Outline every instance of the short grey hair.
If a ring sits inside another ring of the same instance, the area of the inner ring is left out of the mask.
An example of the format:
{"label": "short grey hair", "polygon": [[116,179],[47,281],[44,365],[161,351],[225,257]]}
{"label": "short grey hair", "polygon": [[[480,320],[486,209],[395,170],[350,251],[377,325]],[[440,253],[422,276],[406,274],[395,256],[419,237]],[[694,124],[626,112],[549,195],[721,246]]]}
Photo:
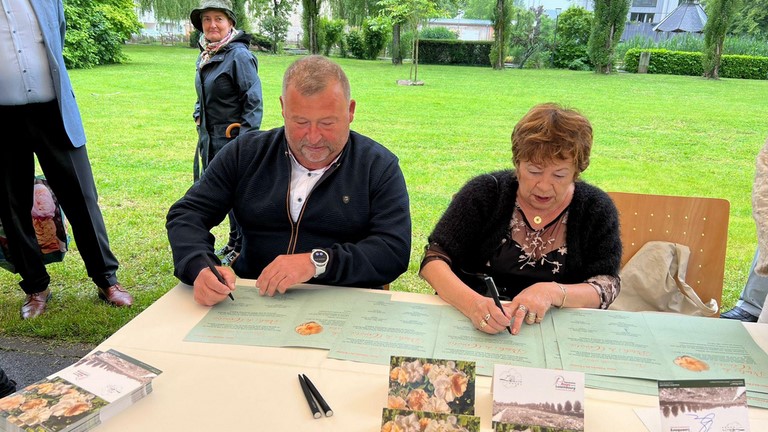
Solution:
{"label": "short grey hair", "polygon": [[288,86],[293,85],[303,96],[310,96],[325,90],[333,79],[340,84],[347,101],[351,101],[351,91],[348,79],[341,67],[324,56],[318,55],[311,55],[302,58],[292,63],[285,72],[283,80],[282,93],[285,96]]}

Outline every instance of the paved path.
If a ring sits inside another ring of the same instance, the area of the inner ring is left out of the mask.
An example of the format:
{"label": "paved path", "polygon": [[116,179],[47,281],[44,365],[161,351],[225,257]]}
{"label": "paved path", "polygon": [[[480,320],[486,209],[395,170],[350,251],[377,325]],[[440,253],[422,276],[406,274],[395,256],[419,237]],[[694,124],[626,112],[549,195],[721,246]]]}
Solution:
{"label": "paved path", "polygon": [[95,345],[65,342],[38,338],[28,338],[0,336],[0,366],[10,378],[17,382],[17,390],[35,382],[74,363],[93,349]]}

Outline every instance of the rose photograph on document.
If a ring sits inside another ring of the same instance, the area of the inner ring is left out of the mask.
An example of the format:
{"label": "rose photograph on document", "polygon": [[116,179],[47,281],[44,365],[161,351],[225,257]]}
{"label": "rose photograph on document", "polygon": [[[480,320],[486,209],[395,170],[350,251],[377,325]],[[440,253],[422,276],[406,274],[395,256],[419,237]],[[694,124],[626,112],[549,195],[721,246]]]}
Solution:
{"label": "rose photograph on document", "polygon": [[475,363],[466,361],[428,359],[393,356],[390,362],[389,389],[387,408],[471,415],[474,415],[475,395]]}

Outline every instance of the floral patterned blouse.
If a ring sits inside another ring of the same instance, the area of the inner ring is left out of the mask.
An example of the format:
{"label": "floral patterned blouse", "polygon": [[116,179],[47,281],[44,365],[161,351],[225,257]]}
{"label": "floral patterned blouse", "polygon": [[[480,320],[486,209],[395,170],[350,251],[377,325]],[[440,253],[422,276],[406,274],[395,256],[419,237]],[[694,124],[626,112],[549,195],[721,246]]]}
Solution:
{"label": "floral patterned blouse", "polygon": [[[499,293],[511,298],[525,288],[537,282],[558,281],[558,275],[568,256],[566,244],[568,207],[554,220],[539,230],[533,229],[519,206],[515,205],[508,232],[486,265],[499,286],[504,288],[507,293]],[[597,275],[585,281],[595,289],[601,300],[600,308],[606,309],[618,294],[619,279],[615,277],[606,275]]]}

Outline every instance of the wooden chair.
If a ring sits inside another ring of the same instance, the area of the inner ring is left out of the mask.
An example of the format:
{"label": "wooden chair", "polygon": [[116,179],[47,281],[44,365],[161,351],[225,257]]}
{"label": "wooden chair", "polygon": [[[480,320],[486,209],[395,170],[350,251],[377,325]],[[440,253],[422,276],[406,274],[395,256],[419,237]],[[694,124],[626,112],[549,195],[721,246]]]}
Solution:
{"label": "wooden chair", "polygon": [[648,241],[664,241],[687,245],[691,251],[685,280],[705,303],[712,299],[716,300],[718,305],[722,305],[722,296],[730,203],[723,199],[641,194],[617,192],[608,192],[619,212],[623,247],[622,266]]}

